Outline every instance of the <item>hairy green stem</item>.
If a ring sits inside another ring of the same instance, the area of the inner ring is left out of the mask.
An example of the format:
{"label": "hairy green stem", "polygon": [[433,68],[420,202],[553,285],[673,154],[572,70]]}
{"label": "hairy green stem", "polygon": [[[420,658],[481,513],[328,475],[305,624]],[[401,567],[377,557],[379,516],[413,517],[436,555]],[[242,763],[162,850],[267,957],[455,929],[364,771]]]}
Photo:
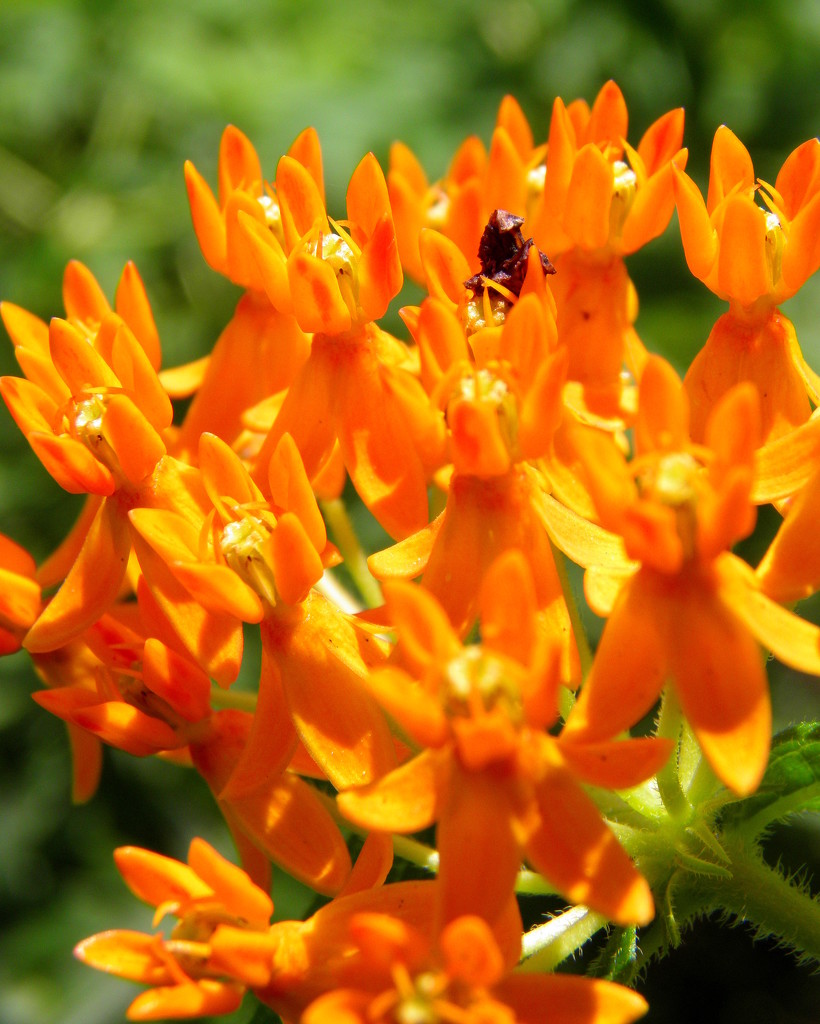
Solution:
{"label": "hairy green stem", "polygon": [[576,906],[538,926],[524,935],[522,942],[522,955],[523,961],[520,970],[530,972],[551,972],[564,960],[576,952],[598,931],[607,924],[608,918],[583,906]]}

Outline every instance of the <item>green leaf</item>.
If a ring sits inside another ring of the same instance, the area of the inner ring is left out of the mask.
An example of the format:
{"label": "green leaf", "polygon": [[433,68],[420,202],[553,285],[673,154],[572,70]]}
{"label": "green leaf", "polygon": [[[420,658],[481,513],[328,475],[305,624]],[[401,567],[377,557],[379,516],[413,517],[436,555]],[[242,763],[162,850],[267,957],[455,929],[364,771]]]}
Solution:
{"label": "green leaf", "polygon": [[792,814],[807,811],[820,811],[820,722],[800,724],[786,729],[774,738],[769,761],[762,783],[757,792],[748,797],[731,803],[724,808],[722,816],[722,829],[739,831],[754,838],[772,824]]}

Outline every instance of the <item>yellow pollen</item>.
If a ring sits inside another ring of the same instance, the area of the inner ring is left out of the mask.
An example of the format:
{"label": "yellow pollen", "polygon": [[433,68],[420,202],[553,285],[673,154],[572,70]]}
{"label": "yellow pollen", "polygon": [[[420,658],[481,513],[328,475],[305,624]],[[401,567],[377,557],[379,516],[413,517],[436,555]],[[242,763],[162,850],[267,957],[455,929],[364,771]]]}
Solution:
{"label": "yellow pollen", "polygon": [[257,199],[264,212],[266,223],[284,249],[285,244],[280,205],[275,197],[266,193]]}
{"label": "yellow pollen", "polygon": [[507,298],[488,287],[479,295],[473,296],[465,305],[462,314],[465,331],[468,337],[485,328],[502,326],[513,304]]}
{"label": "yellow pollen", "polygon": [[520,454],[518,442],[518,402],[516,394],[510,389],[506,381],[487,367],[464,375],[459,379],[453,398],[454,402],[461,400],[486,403],[494,405],[500,434],[506,449],[513,461],[518,461]]}
{"label": "yellow pollen", "polygon": [[780,219],[775,212],[769,211],[766,216],[765,252],[773,286],[779,281],[781,275],[783,250],[785,238]]}

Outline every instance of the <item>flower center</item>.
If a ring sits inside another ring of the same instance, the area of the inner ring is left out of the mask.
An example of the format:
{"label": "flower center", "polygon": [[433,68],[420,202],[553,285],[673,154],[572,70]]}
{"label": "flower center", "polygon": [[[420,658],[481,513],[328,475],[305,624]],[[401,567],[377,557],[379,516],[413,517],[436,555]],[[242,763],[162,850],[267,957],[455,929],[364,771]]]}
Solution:
{"label": "flower center", "polygon": [[498,327],[503,325],[507,315],[512,308],[513,303],[501,292],[487,288],[479,294],[472,297],[464,306],[462,315],[465,331],[468,337],[488,327]]}
{"label": "flower center", "polygon": [[462,401],[473,403],[480,403],[494,407],[498,433],[511,461],[518,461],[520,454],[518,439],[518,400],[515,392],[511,390],[506,380],[488,367],[464,373],[459,380],[448,405],[448,412],[452,405]]}
{"label": "flower center", "polygon": [[675,514],[675,526],[682,545],[685,559],[694,556],[697,526],[696,507],[702,488],[701,479],[705,468],[689,452],[673,452],[665,455],[638,476],[637,483],[641,496],[672,509]]}
{"label": "flower center", "polygon": [[272,531],[270,524],[254,516],[243,514],[241,519],[229,522],[223,527],[219,541],[219,550],[227,565],[265,601],[273,607],[277,604],[277,596],[270,547]]}
{"label": "flower center", "polygon": [[459,656],[447,663],[442,676],[440,696],[443,707],[449,718],[464,718],[501,709],[513,725],[521,725],[524,720],[524,712],[520,689],[517,680],[512,677],[509,666],[504,660],[477,645],[465,649]]}
{"label": "flower center", "polygon": [[120,470],[119,461],[115,452],[103,434],[103,421],[108,403],[108,394],[104,392],[93,392],[84,396],[74,396],[63,409],[61,415],[61,422],[55,433],[64,432],[80,442],[108,469],[116,475]]}

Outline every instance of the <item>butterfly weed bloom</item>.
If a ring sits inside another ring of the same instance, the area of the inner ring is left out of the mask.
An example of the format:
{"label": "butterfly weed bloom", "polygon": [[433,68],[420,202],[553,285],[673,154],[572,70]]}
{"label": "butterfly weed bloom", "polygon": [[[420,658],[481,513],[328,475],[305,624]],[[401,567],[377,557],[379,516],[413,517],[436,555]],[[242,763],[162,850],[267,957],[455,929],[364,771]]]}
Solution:
{"label": "butterfly weed bloom", "polygon": [[542,199],[529,225],[536,243],[549,253],[558,272],[550,284],[556,301],[559,339],[570,351],[568,378],[584,386],[576,401],[606,415],[618,414],[625,360],[634,374],[640,372],[645,353],[633,326],[638,311],[637,296],[622,259],[642,247],[665,230],[674,209],[673,166],[685,167],[687,150],[681,148],[684,118],[682,108],[668,112],[648,128],[635,149],[627,141],[628,111],[619,87],[612,80],[602,87],[591,109],[578,103],[568,108],[559,97],[554,104],[550,126]]}
{"label": "butterfly weed bloom", "polygon": [[425,272],[419,248],[420,233],[425,228],[433,228],[452,240],[469,259],[472,272],[479,269],[477,251],[484,228],[494,209],[514,210],[522,216],[529,213],[543,183],[545,145],[535,145],[531,129],[517,101],[509,94],[501,100],[489,152],[477,137],[471,136],[459,147],[444,178],[431,185],[418,159],[404,143],[397,142],[392,145],[387,180],[402,265],[410,276],[420,282],[424,282]]}
{"label": "butterfly weed bloom", "polygon": [[[358,631],[349,619],[311,587],[320,580],[325,567],[338,562],[338,552],[328,543],[325,527],[295,443],[288,434],[282,436],[269,461],[267,501],[234,452],[212,434],[200,438],[199,469],[212,507],[197,526],[170,510],[135,509],[132,520],[149,549],[141,555],[148,565],[159,560],[194,599],[217,614],[261,625],[264,660],[253,747],[242,763],[252,767],[257,756],[270,772],[270,751],[278,749],[277,766],[283,770],[297,741],[290,719],[311,753],[335,785],[343,787],[368,781],[394,764],[393,744],[385,720],[361,683],[370,666],[385,657],[376,639]],[[232,781],[233,792],[241,788],[238,775]],[[326,720],[332,707],[333,723]]]}
{"label": "butterfly weed bloom", "polygon": [[8,537],[0,533],[0,656],[13,653],[20,648],[24,635],[39,615],[41,608],[41,589],[36,579],[36,563],[27,551]]}
{"label": "butterfly weed bloom", "polygon": [[292,383],[257,459],[256,478],[263,485],[267,460],[282,434],[290,433],[301,452],[309,478],[314,479],[338,446],[351,480],[368,508],[392,536],[403,537],[427,523],[427,478],[441,462],[442,429],[413,373],[408,348],[375,324],[403,284],[386,182],[376,159],[371,153],[356,167],[347,190],[347,220],[331,221],[316,183],[302,166],[287,156],[280,161],[275,185],[282,215],[284,245],[249,217],[240,218],[245,226],[248,252],[256,259],[271,302],[279,309],[292,311],[302,329],[313,333],[309,358]]}
{"label": "butterfly weed bloom", "polygon": [[435,943],[408,925],[382,914],[361,913],[350,920],[350,932],[370,970],[360,973],[359,985],[348,985],[322,995],[307,1007],[302,1017],[303,1024],[332,1024],[343,1019],[351,1024],[387,1024],[391,1022],[456,1021],[465,1024],[525,1024],[548,1019],[556,1024],[628,1023],[642,1016],[648,1007],[641,996],[613,983],[572,976],[514,974],[486,921],[468,914],[452,921],[443,930]]}
{"label": "butterfly weed bloom", "polygon": [[13,306],[3,312],[26,378],[5,377],[0,385],[5,402],[43,465],[60,485],[69,492],[90,495],[87,507],[66,543],[39,574],[44,586],[66,579],[27,635],[26,643],[30,651],[53,650],[79,634],[114,602],[124,578],[131,547],[128,510],[138,504],[159,504],[170,499],[185,504],[179,477],[167,459],[163,434],[172,421],[172,406],[157,374],[159,355],[152,319],[142,285],[133,267],[127,267],[120,282],[117,301],[133,327],[118,313],[112,312],[94,279],[82,265],[72,262],[65,271],[64,292],[68,320],[54,318],[49,325]]}
{"label": "butterfly weed bloom", "polygon": [[675,191],[683,244],[689,270],[713,292],[730,303],[729,311],[721,316],[686,374],[685,382],[692,406],[692,436],[701,438],[709,412],[724,393],[740,380],[752,381],[761,396],[764,440],[776,437],[807,421],[812,406],[820,403],[820,382],[801,354],[793,324],[777,307],[795,293],[820,265],[820,140],[811,139],[790,153],[772,185],[755,178],[751,157],[745,147],[726,126],[718,128],[712,146],[709,187],[705,203],[695,183],[680,169],[675,171]]}
{"label": "butterfly weed bloom", "polygon": [[347,791],[337,798],[343,813],[362,827],[414,833],[438,821],[436,837],[440,858],[442,920],[447,922],[469,911],[492,921],[511,894],[522,854],[570,900],[592,906],[618,922],[647,922],[653,915],[651,892],[580,785],[580,780],[615,789],[633,786],[657,771],[671,749],[666,740],[646,739],[622,743],[566,743],[544,731],[558,719],[559,643],[538,627],[536,590],[523,553],[510,550],[491,566],[481,591],[481,644],[463,647],[440,604],[423,589],[396,582],[386,587],[388,612],[399,639],[399,661],[372,673],[370,685],[387,712],[423,751],[372,785]]}
{"label": "butterfly weed bloom", "polygon": [[739,794],[755,790],[765,770],[771,735],[771,715],[767,679],[759,648],[761,642],[788,665],[820,675],[820,631],[765,598],[751,569],[728,550],[734,542],[750,533],[756,519],[751,497],[754,475],[754,452],[759,432],[758,398],[750,383],[739,385],[725,395],[708,420],[702,444],[690,441],[689,406],[683,387],[672,368],[658,357],[650,357],[641,382],[633,461],[612,454],[610,447],[597,451],[588,434],[579,446],[603,525],[622,536],[633,565],[616,575],[588,570],[586,588],[592,608],[609,617],[590,673],[566,732],[592,740],[610,737],[635,724],[650,709],[669,680],[710,765],[724,784]]}
{"label": "butterfly weed bloom", "polygon": [[[196,392],[176,440],[175,453],[195,460],[200,433],[209,431],[232,443],[245,436],[244,415],[250,408],[271,398],[289,385],[309,353],[309,340],[290,311],[279,309],[268,300],[262,276],[247,249],[240,217],[251,218],[262,230],[282,239],[281,211],[275,189],[265,181],[258,156],[249,139],[235,126],[227,127],[221,139],[218,166],[218,199],[190,161],[184,168],[193,225],[204,257],[212,268],[246,290],[207,360],[174,371],[175,396]],[[289,149],[289,157],[299,162],[323,195],[322,151],[315,130],[307,128]],[[232,380],[231,388],[224,387],[227,378]]]}

